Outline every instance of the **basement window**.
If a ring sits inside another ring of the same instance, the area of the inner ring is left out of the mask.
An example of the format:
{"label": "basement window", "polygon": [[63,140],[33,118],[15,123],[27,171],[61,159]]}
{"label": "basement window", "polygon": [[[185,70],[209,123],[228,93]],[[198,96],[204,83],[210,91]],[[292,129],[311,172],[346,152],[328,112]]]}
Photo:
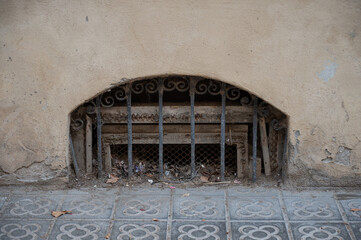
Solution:
{"label": "basement window", "polygon": [[162,76],[156,78],[128,81],[105,91],[76,109],[71,115],[71,141],[73,164],[75,172],[95,173],[99,176],[106,173],[122,178],[136,178],[143,182],[151,178],[161,181],[186,181],[199,179],[212,182],[232,180],[236,178],[255,178],[264,175],[278,175],[283,168],[284,141],[286,133],[286,116],[278,110],[264,101],[241,89],[219,81],[193,76]]}

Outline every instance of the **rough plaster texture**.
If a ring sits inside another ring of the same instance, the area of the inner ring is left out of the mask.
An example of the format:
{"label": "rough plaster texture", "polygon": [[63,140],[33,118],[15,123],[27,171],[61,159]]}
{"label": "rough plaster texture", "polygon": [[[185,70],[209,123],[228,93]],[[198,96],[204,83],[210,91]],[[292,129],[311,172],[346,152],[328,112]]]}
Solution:
{"label": "rough plaster texture", "polygon": [[[361,2],[357,0],[299,1],[280,0],[276,1],[259,0],[255,1],[91,1],[8,1],[0,0],[0,151],[1,183],[13,183],[24,181],[48,181],[67,178],[69,113],[82,103],[123,78],[128,79],[167,74],[181,74],[198,75],[221,80],[252,92],[277,107],[289,116],[289,155],[287,173],[289,181],[304,185],[343,185],[360,183],[361,165],[361,96]],[[347,148],[349,159],[340,164],[335,163],[340,148]],[[327,158],[331,161],[321,161]]]}

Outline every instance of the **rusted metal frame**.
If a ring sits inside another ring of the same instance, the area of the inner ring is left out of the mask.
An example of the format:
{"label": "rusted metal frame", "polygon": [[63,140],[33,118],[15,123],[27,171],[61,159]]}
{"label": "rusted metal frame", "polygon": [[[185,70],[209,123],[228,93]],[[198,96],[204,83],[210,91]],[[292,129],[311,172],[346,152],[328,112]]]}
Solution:
{"label": "rusted metal frame", "polygon": [[77,160],[74,147],[71,134],[69,131],[69,141],[71,149],[73,162],[74,166],[75,173],[77,178],[79,178],[79,169]]}
{"label": "rusted metal frame", "polygon": [[158,85],[159,105],[159,148],[159,179],[162,180],[163,178],[163,90],[164,92],[163,78],[159,79]]}
{"label": "rusted metal frame", "polygon": [[195,101],[195,81],[197,80],[191,79],[190,80],[190,90],[191,116],[190,122],[191,124],[191,174],[192,178],[195,177],[196,173],[195,158],[195,113],[194,109]]}
{"label": "rusted metal frame", "polygon": [[132,88],[131,83],[128,83],[127,86],[127,114],[128,112],[127,118],[128,136],[128,176],[129,178],[132,177],[133,173],[133,168],[132,149],[132,122],[131,103],[131,96]]}
{"label": "rusted metal frame", "polygon": [[99,179],[102,175],[102,141],[101,137],[102,133],[101,127],[102,128],[101,116],[100,107],[101,103],[100,102],[100,97],[99,95],[96,99],[96,105],[97,131],[97,148],[98,166],[98,177]]}
{"label": "rusted metal frame", "polygon": [[257,171],[257,134],[258,116],[258,98],[256,97],[254,98],[254,102],[253,111],[254,109],[253,116],[253,143],[252,166],[252,181],[254,182],[256,181]]}
{"label": "rusted metal frame", "polygon": [[221,93],[220,91],[221,97],[222,106],[221,121],[221,163],[221,181],[224,181],[225,173],[225,137],[226,121],[225,117],[226,113],[224,112],[226,112],[225,107],[226,109],[226,84],[224,83],[222,83],[221,88]]}
{"label": "rusted metal frame", "polygon": [[92,162],[92,124],[92,118],[90,118],[87,114],[86,117],[86,128],[85,132],[86,154],[86,164],[85,162],[86,169],[86,173],[92,173],[93,169]]}

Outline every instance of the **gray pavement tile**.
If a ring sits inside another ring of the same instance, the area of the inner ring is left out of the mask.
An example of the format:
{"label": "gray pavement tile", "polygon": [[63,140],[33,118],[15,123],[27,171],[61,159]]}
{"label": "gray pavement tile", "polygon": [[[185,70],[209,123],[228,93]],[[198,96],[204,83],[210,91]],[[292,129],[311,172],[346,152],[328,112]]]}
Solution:
{"label": "gray pavement tile", "polygon": [[274,240],[284,240],[289,239],[285,225],[283,222],[232,222],[231,225],[232,231],[232,235],[233,239],[245,239],[249,240],[253,239]]}
{"label": "gray pavement tile", "polygon": [[182,197],[178,195],[174,197],[173,219],[182,219],[199,220],[203,219],[214,220],[225,220],[225,206],[224,197],[218,196],[211,196],[207,197],[203,196],[196,196]]}
{"label": "gray pavement tile", "polygon": [[159,195],[170,195],[171,189],[169,188],[163,188],[148,186],[150,187],[124,187],[120,189],[120,194],[121,196],[125,196],[130,194],[135,195],[135,194],[140,195],[148,195],[152,194]]}
{"label": "gray pavement tile", "polygon": [[6,220],[0,220],[0,239],[4,240],[7,239],[44,239],[47,237],[46,235],[50,225],[50,221],[40,220],[31,220],[33,221],[21,220],[17,221],[11,220],[12,221]]}
{"label": "gray pavement tile", "polygon": [[224,192],[225,190],[221,188],[211,187],[200,187],[198,188],[176,188],[174,194],[178,195],[182,195],[188,193],[190,194],[190,196],[196,195],[213,196],[224,196]]}
{"label": "gray pavement tile", "polygon": [[334,194],[334,191],[321,190],[301,191],[296,191],[282,190],[282,194],[284,198],[293,197],[309,198],[322,197],[330,197],[332,198]]}
{"label": "gray pavement tile", "polygon": [[[361,199],[353,199],[351,200],[340,200],[341,204],[343,207],[347,217],[349,221],[360,221],[361,223],[361,211],[358,211],[356,210],[361,209]],[[353,209],[354,211],[351,210]]]}
{"label": "gray pavement tile", "polygon": [[229,208],[230,216],[231,220],[283,220],[283,217],[281,209],[278,198],[274,197],[248,197],[250,198],[242,197],[243,198],[237,197],[229,197]]}
{"label": "gray pavement tile", "polygon": [[27,218],[48,219],[52,219],[51,211],[57,210],[58,205],[61,198],[58,196],[13,196],[4,206],[1,216],[1,218]]}
{"label": "gray pavement tile", "polygon": [[61,220],[57,220],[50,234],[49,240],[55,239],[59,239],[63,240],[68,239],[87,239],[91,240],[100,239],[105,239],[107,229],[109,224],[108,221],[88,221],[80,220],[82,221],[72,220],[65,221]]}
{"label": "gray pavement tile", "polygon": [[334,199],[325,197],[319,197],[315,198],[284,198],[284,200],[289,218],[291,220],[305,221],[312,220],[342,220],[341,214],[340,214]]}
{"label": "gray pavement tile", "polygon": [[113,207],[115,200],[115,196],[108,196],[106,195],[102,197],[94,197],[83,195],[68,195],[65,200],[61,208],[63,210],[67,210],[72,212],[71,214],[67,214],[62,216],[62,218],[67,219],[83,219],[83,218],[87,219],[91,218],[92,219],[109,219],[111,215]]}
{"label": "gray pavement tile", "polygon": [[154,194],[152,195],[128,195],[125,197],[121,196],[116,208],[115,218],[118,219],[153,219],[151,218],[165,219],[168,217],[170,198],[170,196],[167,196]]}
{"label": "gray pavement tile", "polygon": [[331,240],[347,240],[351,239],[347,231],[344,223],[328,223],[312,222],[310,221],[306,223],[291,223],[291,227],[293,234],[295,240],[326,240],[324,239]]}
{"label": "gray pavement tile", "polygon": [[236,187],[232,187],[228,188],[228,192],[229,196],[244,197],[259,197],[264,196],[268,197],[277,196],[279,195],[279,190],[277,189],[258,187],[252,187],[238,186],[234,186]]}
{"label": "gray pavement tile", "polygon": [[361,223],[352,223],[350,224],[354,234],[356,238],[357,239],[361,239]]}
{"label": "gray pavement tile", "polygon": [[115,221],[113,226],[111,235],[110,239],[126,240],[133,239],[142,239],[146,240],[157,239],[166,239],[167,222],[145,222],[143,221],[139,222],[133,221],[135,222],[123,221]]}
{"label": "gray pavement tile", "polygon": [[227,239],[227,235],[226,226],[225,222],[196,222],[189,221],[185,222],[179,221],[173,221],[172,225],[171,238],[173,240],[189,240],[193,239],[202,240],[214,240]]}

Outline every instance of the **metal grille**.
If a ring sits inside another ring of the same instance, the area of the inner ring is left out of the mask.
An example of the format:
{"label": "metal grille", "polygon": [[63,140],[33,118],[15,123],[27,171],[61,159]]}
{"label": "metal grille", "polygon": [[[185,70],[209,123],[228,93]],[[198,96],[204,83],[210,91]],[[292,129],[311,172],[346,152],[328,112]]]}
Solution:
{"label": "metal grille", "polygon": [[[181,180],[191,178],[191,144],[164,144],[164,178],[174,180]],[[136,176],[157,176],[159,173],[158,165],[159,153],[159,145],[155,144],[133,144],[133,171]],[[196,167],[198,174],[206,176],[211,180],[217,180],[220,175],[220,144],[196,144]],[[113,170],[116,170],[121,176],[128,176],[128,166],[127,145],[111,145],[111,150]],[[225,165],[226,167],[225,176],[229,177],[235,175],[237,167],[236,145],[227,145],[225,153]]]}

